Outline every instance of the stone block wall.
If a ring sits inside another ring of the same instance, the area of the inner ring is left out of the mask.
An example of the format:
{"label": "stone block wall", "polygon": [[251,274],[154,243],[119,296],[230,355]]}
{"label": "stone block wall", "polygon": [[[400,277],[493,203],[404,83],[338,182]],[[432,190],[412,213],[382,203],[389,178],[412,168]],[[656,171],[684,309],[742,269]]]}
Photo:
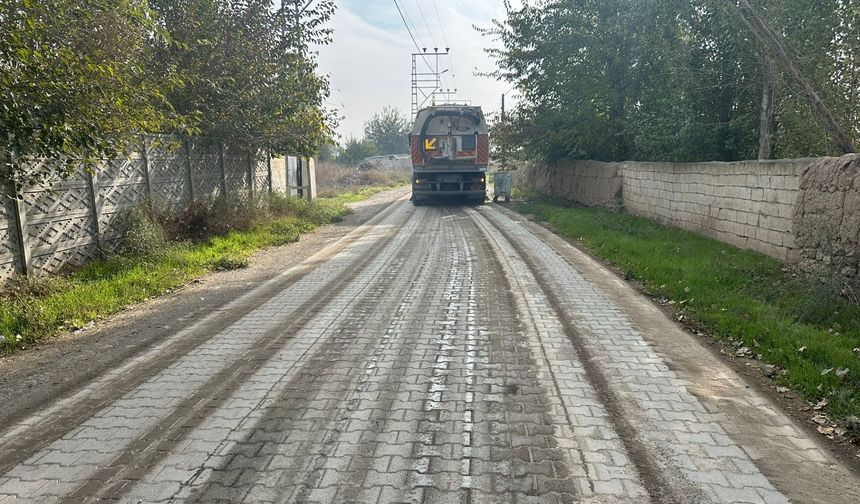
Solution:
{"label": "stone block wall", "polygon": [[853,283],[860,284],[860,155],[837,158],[802,159],[791,160],[695,163],[633,162],[613,163],[578,161],[551,166],[537,164],[523,168],[517,176],[520,185],[545,194],[566,199],[582,205],[619,209],[672,226],[690,230],[742,248],[755,250],[787,262],[799,262],[804,270],[831,274],[835,270]]}
{"label": "stone block wall", "polygon": [[623,162],[623,207],[632,214],[650,218],[667,225],[695,231],[739,247],[758,251],[783,260],[792,260],[795,247],[793,228],[793,215],[800,184],[800,173],[810,160],[750,161],[731,163],[651,163]]}

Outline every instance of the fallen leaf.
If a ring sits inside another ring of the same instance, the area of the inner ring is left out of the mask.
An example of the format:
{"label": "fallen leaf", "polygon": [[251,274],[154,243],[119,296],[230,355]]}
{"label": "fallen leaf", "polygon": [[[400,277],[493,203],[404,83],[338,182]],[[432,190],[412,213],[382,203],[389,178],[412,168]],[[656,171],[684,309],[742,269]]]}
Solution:
{"label": "fallen leaf", "polygon": [[830,373],[835,369],[833,368],[826,368],[828,369],[824,369],[821,373],[821,376],[825,376]]}
{"label": "fallen leaf", "polygon": [[812,419],[814,422],[822,426],[827,425],[829,422],[828,418],[824,415],[820,414],[816,414]]}
{"label": "fallen leaf", "polygon": [[817,411],[822,409],[828,405],[828,402],[826,398],[823,398],[817,402],[814,406],[814,409]]}
{"label": "fallen leaf", "polygon": [[791,390],[787,387],[778,386],[776,389],[778,393],[786,393],[790,391]]}
{"label": "fallen leaf", "polygon": [[849,369],[847,368],[840,368],[835,371],[835,375],[839,378],[843,378],[849,373]]}
{"label": "fallen leaf", "polygon": [[804,346],[801,346],[797,351],[801,353],[805,352],[806,351],[808,347]]}

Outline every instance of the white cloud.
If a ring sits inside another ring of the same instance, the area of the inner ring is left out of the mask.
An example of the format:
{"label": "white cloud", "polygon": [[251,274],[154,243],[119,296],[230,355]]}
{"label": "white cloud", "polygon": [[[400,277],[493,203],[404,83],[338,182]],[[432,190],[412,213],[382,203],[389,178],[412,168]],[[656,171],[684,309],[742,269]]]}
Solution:
{"label": "white cloud", "polygon": [[[411,95],[411,54],[415,49],[393,6],[393,1],[382,3],[377,0],[361,1],[349,0],[340,3],[333,21],[334,43],[320,49],[320,70],[330,75],[332,88],[330,105],[336,107],[344,117],[338,131],[344,136],[362,136],[363,122],[386,105],[392,105],[409,114]],[[446,73],[446,86],[453,88],[456,84],[459,100],[468,100],[490,112],[499,109],[500,96],[510,86],[491,78],[479,77],[474,74],[493,70],[494,64],[483,51],[492,41],[478,33],[472,25],[489,26],[492,19],[505,17],[502,0],[436,0],[451,50],[452,72]],[[415,0],[398,0],[411,20],[420,43],[432,47],[431,34],[441,48],[444,44],[432,1],[419,0],[431,33],[421,17]],[[448,76],[454,73],[454,85]]]}

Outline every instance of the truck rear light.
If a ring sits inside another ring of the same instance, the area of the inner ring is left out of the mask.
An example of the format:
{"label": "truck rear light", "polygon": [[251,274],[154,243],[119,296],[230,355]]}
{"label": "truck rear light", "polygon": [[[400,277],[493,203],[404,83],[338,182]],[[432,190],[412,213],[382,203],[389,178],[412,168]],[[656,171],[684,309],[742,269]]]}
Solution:
{"label": "truck rear light", "polygon": [[477,134],[477,148],[476,163],[480,165],[487,164],[489,163],[489,135],[483,134]]}
{"label": "truck rear light", "polygon": [[425,165],[424,159],[419,144],[419,136],[414,134],[411,138],[411,156],[413,165]]}

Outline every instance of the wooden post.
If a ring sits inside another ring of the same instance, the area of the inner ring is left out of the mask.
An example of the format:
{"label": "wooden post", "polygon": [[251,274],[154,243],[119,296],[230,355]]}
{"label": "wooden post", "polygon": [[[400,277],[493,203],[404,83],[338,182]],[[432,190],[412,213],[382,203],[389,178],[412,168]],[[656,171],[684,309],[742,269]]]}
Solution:
{"label": "wooden post", "polygon": [[93,174],[87,171],[85,175],[86,187],[88,198],[88,203],[92,211],[94,239],[98,255],[102,255],[101,237],[100,228],[100,210],[98,206],[96,187],[97,187],[97,183]]}
{"label": "wooden post", "polygon": [[187,181],[189,188],[189,194],[190,202],[193,203],[195,198],[194,195],[194,189],[192,171],[191,164],[190,143],[187,138],[184,139],[185,159]]}
{"label": "wooden post", "polygon": [[225,171],[224,150],[223,141],[219,141],[218,148],[219,146],[219,163],[221,178],[221,184],[222,196],[226,198],[227,194],[226,175]]}
{"label": "wooden post", "polygon": [[17,187],[13,186],[12,191],[12,200],[13,214],[15,221],[15,230],[17,234],[22,271],[23,275],[30,275],[33,273],[32,268],[32,260],[31,253],[28,242],[27,227],[27,221],[25,207],[23,200],[23,191],[20,200],[17,196]]}
{"label": "wooden post", "polygon": [[147,200],[152,200],[152,192],[149,168],[148,150],[146,136],[142,134],[142,151],[143,171],[144,179],[146,190],[146,196]]}

